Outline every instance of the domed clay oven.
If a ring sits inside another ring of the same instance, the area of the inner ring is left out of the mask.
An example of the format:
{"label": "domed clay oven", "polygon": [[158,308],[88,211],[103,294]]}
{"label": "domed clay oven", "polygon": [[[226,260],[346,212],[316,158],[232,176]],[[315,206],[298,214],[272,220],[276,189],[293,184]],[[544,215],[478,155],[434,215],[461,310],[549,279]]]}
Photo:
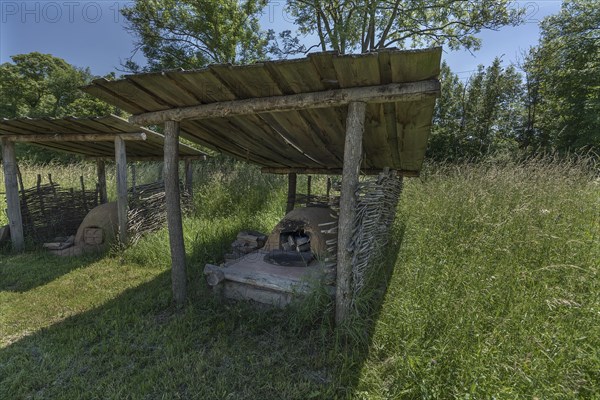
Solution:
{"label": "domed clay oven", "polygon": [[209,264],[206,265],[204,271],[208,284],[228,298],[250,300],[280,306],[288,305],[294,296],[303,295],[313,290],[316,284],[323,284],[323,279],[327,273],[331,273],[331,266],[326,266],[328,244],[335,243],[337,239],[337,233],[324,233],[324,231],[330,232],[338,221],[329,207],[307,207],[292,210],[279,222],[268,237],[264,247],[228,263],[221,267]]}

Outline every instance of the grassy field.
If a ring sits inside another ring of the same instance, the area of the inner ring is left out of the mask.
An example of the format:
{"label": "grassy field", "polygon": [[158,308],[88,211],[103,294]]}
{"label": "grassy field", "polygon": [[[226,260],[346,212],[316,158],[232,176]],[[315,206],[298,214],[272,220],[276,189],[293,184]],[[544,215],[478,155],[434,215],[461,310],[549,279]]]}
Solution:
{"label": "grassy field", "polygon": [[238,163],[199,166],[195,211],[184,220],[190,291],[189,304],[182,312],[171,308],[168,245],[165,231],[148,236],[131,249],[99,258],[57,259],[34,250],[22,255],[2,255],[0,259],[0,399],[90,398],[300,399],[356,398],[361,399],[482,398],[511,399],[600,398],[600,183],[590,164],[532,161],[524,165],[498,164],[429,167],[422,179],[407,180],[399,208],[392,242],[376,276],[388,281],[388,291],[362,300],[360,317],[351,327],[332,329],[330,302],[315,294],[310,303],[285,310],[257,310],[243,303],[219,303],[212,298],[200,275],[205,262],[218,262],[239,229],[252,228],[268,232],[284,213],[285,180],[259,174],[256,169]]}

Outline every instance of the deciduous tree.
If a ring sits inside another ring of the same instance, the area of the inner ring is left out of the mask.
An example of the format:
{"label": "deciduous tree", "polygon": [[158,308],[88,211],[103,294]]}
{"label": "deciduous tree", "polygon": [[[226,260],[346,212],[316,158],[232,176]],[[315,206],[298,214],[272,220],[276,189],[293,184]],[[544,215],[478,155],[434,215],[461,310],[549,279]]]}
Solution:
{"label": "deciduous tree", "polygon": [[294,17],[301,33],[317,35],[322,50],[332,49],[341,53],[362,52],[390,47],[404,48],[437,45],[444,45],[451,49],[465,48],[470,49],[478,49],[482,41],[475,36],[483,29],[497,29],[506,25],[515,25],[522,22],[523,10],[518,8],[511,8],[512,1],[506,0],[365,0],[361,1],[347,0],[289,0],[288,9]]}
{"label": "deciduous tree", "polygon": [[[137,49],[143,52],[148,61],[146,69],[155,70],[179,68],[192,69],[212,63],[225,63],[250,62],[264,58],[270,35],[259,27],[259,16],[269,0],[138,0],[121,11],[128,21],[128,29],[135,36]],[[134,63],[130,61],[124,66],[129,69],[141,69]]]}

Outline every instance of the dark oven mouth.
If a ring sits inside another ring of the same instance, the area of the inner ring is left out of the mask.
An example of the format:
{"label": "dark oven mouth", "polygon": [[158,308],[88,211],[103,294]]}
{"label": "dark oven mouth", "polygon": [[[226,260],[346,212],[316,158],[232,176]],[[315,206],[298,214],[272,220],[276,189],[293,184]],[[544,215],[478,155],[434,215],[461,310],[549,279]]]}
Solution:
{"label": "dark oven mouth", "polygon": [[271,264],[283,266],[302,267],[306,266],[313,260],[314,256],[311,250],[311,238],[309,233],[304,230],[304,223],[299,221],[292,221],[279,233],[279,248],[268,253],[265,257],[265,261]]}

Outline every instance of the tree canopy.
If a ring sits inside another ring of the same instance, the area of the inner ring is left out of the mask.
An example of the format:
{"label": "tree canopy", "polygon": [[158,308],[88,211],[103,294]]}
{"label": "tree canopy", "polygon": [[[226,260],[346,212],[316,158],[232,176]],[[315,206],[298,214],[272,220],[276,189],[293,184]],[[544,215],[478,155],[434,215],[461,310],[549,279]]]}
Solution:
{"label": "tree canopy", "polygon": [[[0,118],[33,117],[92,116],[119,113],[116,108],[79,90],[79,87],[90,82],[94,77],[88,68],[84,69],[74,67],[62,59],[51,55],[33,52],[26,54],[20,54],[11,57],[12,61],[0,65]],[[53,160],[72,161],[75,157],[29,145],[19,143],[17,147],[20,156],[36,162],[48,162]]]}
{"label": "tree canopy", "polygon": [[511,8],[512,2],[508,0],[366,0],[358,2],[351,0],[289,0],[287,6],[302,34],[317,34],[322,51],[330,49],[343,53],[362,52],[390,47],[400,48],[439,45],[444,45],[451,49],[478,49],[482,41],[475,36],[483,29],[497,29],[506,25],[515,25],[521,23],[524,10],[517,8]]}
{"label": "tree canopy", "polygon": [[[182,0],[142,1],[138,0],[121,11],[128,21],[128,30],[135,36],[137,49],[143,52],[148,61],[147,69],[154,70],[180,68],[197,68],[210,63],[223,63],[250,62],[264,58],[269,38],[269,33],[261,30],[259,24],[259,16],[269,0]],[[141,68],[130,60],[125,65],[128,69],[135,70]]]}
{"label": "tree canopy", "polygon": [[51,55],[34,52],[26,54],[20,54],[11,57],[12,61],[0,65],[0,117],[8,118],[21,117],[58,117],[66,115],[86,116],[91,115],[103,115],[116,111],[113,107],[80,91],[79,87],[90,82],[93,77],[89,69],[82,69],[74,67],[62,59]]}
{"label": "tree canopy", "polygon": [[531,50],[524,65],[527,76],[528,102],[530,121],[525,138],[529,146],[550,150],[561,150],[600,149],[600,7],[593,2],[585,0],[568,0],[563,3],[560,13],[548,17],[541,22],[541,36],[539,45]]}

